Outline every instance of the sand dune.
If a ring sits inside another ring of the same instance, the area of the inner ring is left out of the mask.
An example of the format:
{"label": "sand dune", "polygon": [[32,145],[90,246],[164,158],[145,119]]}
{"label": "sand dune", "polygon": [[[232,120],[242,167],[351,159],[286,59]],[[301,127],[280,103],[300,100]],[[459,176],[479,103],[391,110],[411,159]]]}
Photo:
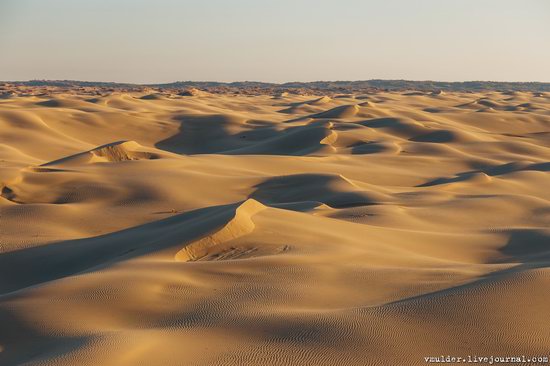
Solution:
{"label": "sand dune", "polygon": [[550,95],[545,93],[376,92],[358,95],[246,95],[210,94],[193,88],[179,93],[153,89],[142,92],[41,92],[21,94],[15,89],[0,104],[0,365],[422,365],[427,355],[548,355],[550,320],[549,295],[550,271]]}

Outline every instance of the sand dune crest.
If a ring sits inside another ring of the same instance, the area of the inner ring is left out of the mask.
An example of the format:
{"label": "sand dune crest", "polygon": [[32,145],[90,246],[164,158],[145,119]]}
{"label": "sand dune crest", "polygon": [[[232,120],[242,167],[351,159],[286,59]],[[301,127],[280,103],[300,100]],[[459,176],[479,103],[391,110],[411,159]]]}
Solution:
{"label": "sand dune crest", "polygon": [[[248,199],[236,208],[234,216],[221,228],[214,233],[191,243],[187,245],[175,255],[175,259],[179,261],[193,261],[200,260],[206,257],[219,257],[223,249],[223,244],[243,236],[250,233],[254,230],[255,226],[252,220],[252,216],[266,207],[254,199]],[[248,250],[240,250],[240,255],[246,255]],[[235,251],[235,247],[230,249]]]}

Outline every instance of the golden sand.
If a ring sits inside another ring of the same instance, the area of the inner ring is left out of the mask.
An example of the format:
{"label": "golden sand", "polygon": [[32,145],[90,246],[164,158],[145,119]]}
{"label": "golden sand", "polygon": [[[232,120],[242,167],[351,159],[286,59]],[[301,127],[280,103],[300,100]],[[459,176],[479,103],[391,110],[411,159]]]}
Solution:
{"label": "golden sand", "polygon": [[548,353],[550,341],[550,93],[420,93],[388,92],[339,96],[260,95],[254,96],[216,95],[198,91],[187,95],[160,93],[115,93],[93,96],[78,93],[14,96],[0,100],[0,365],[421,365],[429,355],[539,355]]}

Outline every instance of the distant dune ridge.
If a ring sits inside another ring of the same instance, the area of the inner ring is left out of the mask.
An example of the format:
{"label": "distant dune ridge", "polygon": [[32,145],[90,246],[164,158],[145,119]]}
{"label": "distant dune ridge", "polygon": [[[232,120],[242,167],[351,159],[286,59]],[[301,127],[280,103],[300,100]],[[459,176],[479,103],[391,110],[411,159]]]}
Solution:
{"label": "distant dune ridge", "polygon": [[443,91],[493,91],[514,92],[518,91],[529,92],[550,92],[550,82],[511,82],[477,81],[451,82],[433,81],[391,80],[374,79],[370,80],[348,81],[326,81],[277,83],[246,81],[234,82],[188,81],[180,81],[168,83],[146,84],[140,84],[105,82],[92,82],[69,80],[38,80],[7,82],[16,85],[27,86],[82,87],[129,88],[149,87],[165,89],[184,88],[183,95],[191,95],[198,92],[197,88],[202,89],[222,89],[239,90],[245,92],[252,89],[297,90],[304,89],[309,90],[338,92],[342,93],[373,89],[384,90],[412,90],[431,91],[436,95],[441,95]]}
{"label": "distant dune ridge", "polygon": [[410,84],[404,81],[343,83],[293,83],[280,86],[252,83],[204,85],[199,83],[141,86],[96,83],[36,82],[2,84],[0,103],[0,365],[424,365],[424,357],[443,355],[548,356],[550,329],[550,91],[545,83],[488,84]]}

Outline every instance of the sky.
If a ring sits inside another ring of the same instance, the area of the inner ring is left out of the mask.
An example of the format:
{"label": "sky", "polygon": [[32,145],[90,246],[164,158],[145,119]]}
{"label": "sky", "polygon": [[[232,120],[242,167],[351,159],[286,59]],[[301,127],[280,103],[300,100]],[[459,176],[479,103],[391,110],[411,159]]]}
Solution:
{"label": "sky", "polygon": [[507,81],[550,81],[550,0],[544,0],[271,0],[0,0],[0,80],[8,81],[40,79],[158,83],[187,80],[198,81],[263,81],[270,82],[338,80],[397,79],[455,81],[478,80]]}

